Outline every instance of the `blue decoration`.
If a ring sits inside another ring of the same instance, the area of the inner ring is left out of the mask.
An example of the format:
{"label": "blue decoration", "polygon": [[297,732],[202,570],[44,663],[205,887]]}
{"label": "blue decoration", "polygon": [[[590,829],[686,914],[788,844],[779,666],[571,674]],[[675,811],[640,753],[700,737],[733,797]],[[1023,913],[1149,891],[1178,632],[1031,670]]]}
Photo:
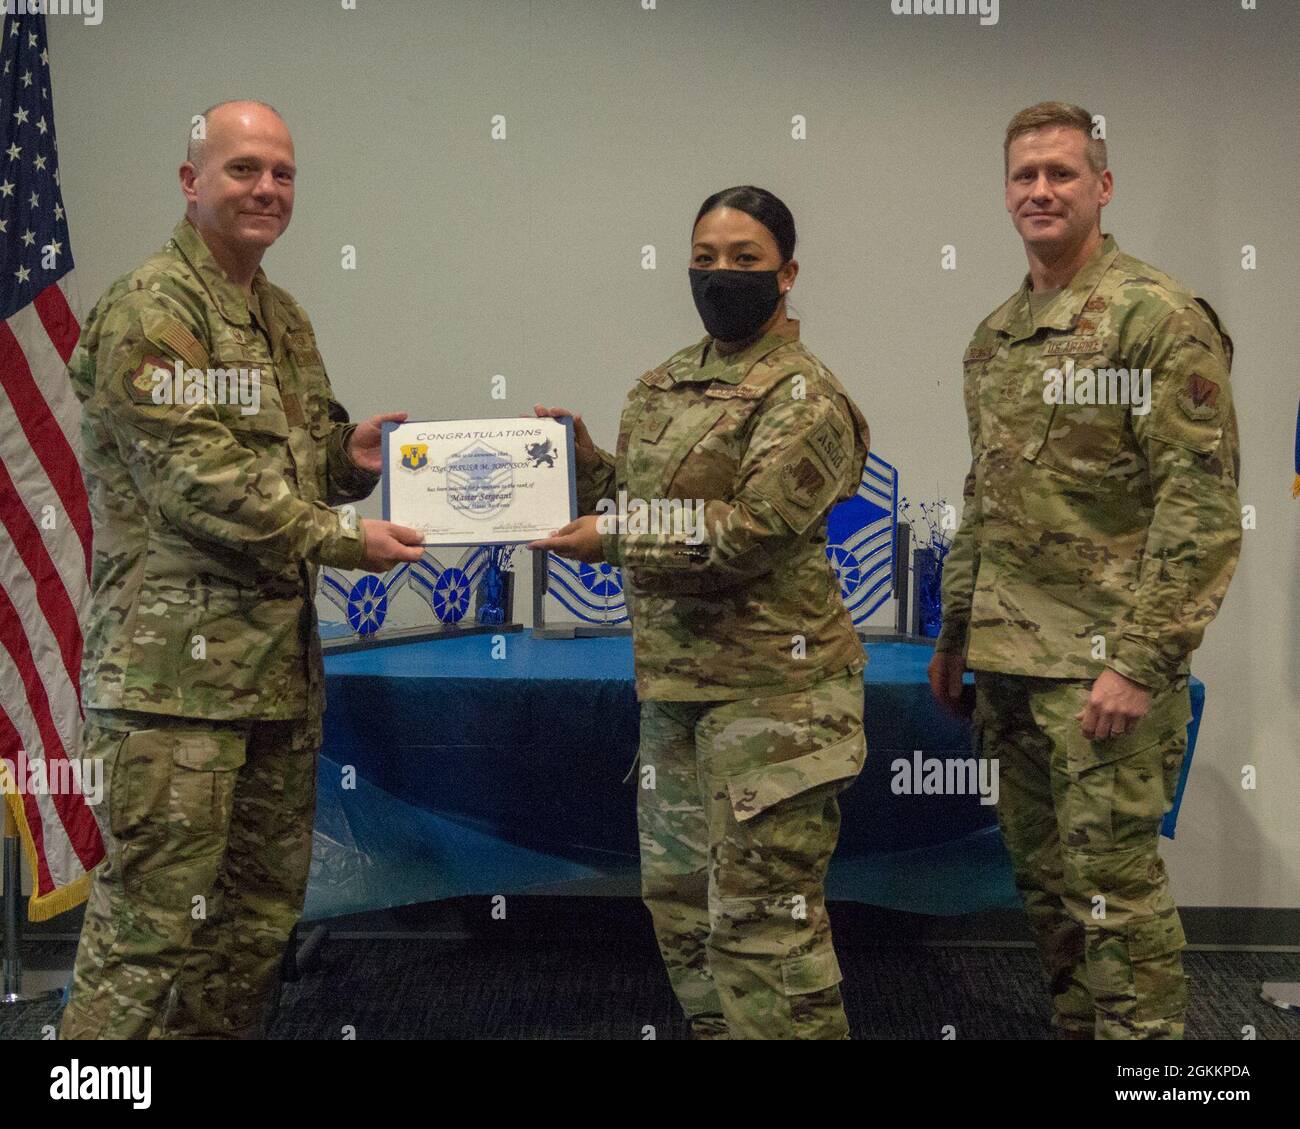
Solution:
{"label": "blue decoration", "polygon": [[366,636],[374,633],[382,626],[387,614],[388,602],[388,592],[383,580],[372,574],[364,574],[352,587],[348,595],[346,610],[348,623],[357,634]]}
{"label": "blue decoration", "polygon": [[842,598],[856,626],[861,626],[893,593],[893,560],[898,500],[898,470],[873,452],[868,457],[857,494],[832,508],[827,521],[827,554],[839,580]]}
{"label": "blue decoration", "polygon": [[584,622],[603,625],[617,625],[628,622],[621,570],[615,566],[604,562],[596,565],[572,562],[550,554],[548,565],[548,592],[563,608]]}
{"label": "blue decoration", "polygon": [[406,587],[427,604],[438,623],[452,629],[468,614],[472,594],[478,593],[479,623],[505,624],[510,610],[506,605],[504,575],[514,547],[485,545],[466,548],[455,565],[444,566],[429,549],[415,562],[402,562],[380,578],[367,573],[354,583],[337,570],[327,567],[320,571],[320,591],[343,613],[352,632],[361,639],[373,636],[383,628],[391,600]]}
{"label": "blue decoration", "polygon": [[839,545],[828,546],[827,554],[840,585],[841,595],[850,594],[861,584],[863,573],[862,564],[852,552]]}
{"label": "blue decoration", "polygon": [[[842,597],[858,627],[893,595],[893,559],[898,509],[898,470],[875,453],[869,454],[856,495],[832,508],[827,520],[827,555],[838,578]],[[584,622],[603,625],[621,624],[628,621],[621,569],[609,564],[579,564],[551,555],[548,565],[548,595],[569,613]]]}
{"label": "blue decoration", "polygon": [[1293,497],[1300,497],[1300,409],[1298,409],[1297,418],[1295,442],[1295,446],[1294,467],[1295,477],[1293,481]]}
{"label": "blue decoration", "polygon": [[914,516],[908,499],[902,498],[899,505],[899,514],[911,525],[915,544],[913,556],[913,578],[916,589],[919,612],[918,632],[924,637],[937,637],[941,627],[942,571],[957,525],[954,509],[943,499],[933,503],[921,502],[919,518]]}
{"label": "blue decoration", "polygon": [[604,562],[595,565],[583,563],[579,565],[578,573],[580,581],[586,589],[595,595],[604,598],[622,596],[622,582],[619,568]]}
{"label": "blue decoration", "polygon": [[452,624],[459,622],[469,608],[470,594],[470,584],[465,572],[455,566],[444,569],[438,577],[434,585],[432,604],[435,615],[441,622]]}
{"label": "blue decoration", "polygon": [[938,636],[941,626],[942,615],[941,608],[942,572],[943,561],[934,548],[922,548],[915,550],[913,563],[914,581],[917,587],[920,623],[916,627],[921,636],[933,638]]}
{"label": "blue decoration", "polygon": [[480,625],[498,625],[504,623],[506,615],[505,602],[506,581],[505,577],[506,567],[513,552],[513,546],[488,546],[487,558],[476,589],[477,601],[476,619]]}

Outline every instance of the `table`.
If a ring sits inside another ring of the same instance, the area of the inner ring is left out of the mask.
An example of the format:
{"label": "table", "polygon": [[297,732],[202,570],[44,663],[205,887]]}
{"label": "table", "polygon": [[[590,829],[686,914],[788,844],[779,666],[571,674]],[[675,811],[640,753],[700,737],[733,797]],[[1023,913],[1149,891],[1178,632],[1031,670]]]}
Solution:
{"label": "table", "polygon": [[[638,720],[629,637],[539,640],[526,633],[445,638],[326,656],[327,697],[315,850],[307,914],[316,917],[469,893],[636,891],[635,778],[627,779],[636,755]],[[971,757],[970,729],[936,708],[924,673],[932,648],[923,643],[869,643],[864,693],[868,758],[858,782],[841,795],[842,832],[828,881],[828,896],[930,913],[959,913],[1017,902],[993,809],[976,795],[900,795],[893,790],[896,760]],[[1203,706],[1204,688],[1194,680],[1192,742]]]}

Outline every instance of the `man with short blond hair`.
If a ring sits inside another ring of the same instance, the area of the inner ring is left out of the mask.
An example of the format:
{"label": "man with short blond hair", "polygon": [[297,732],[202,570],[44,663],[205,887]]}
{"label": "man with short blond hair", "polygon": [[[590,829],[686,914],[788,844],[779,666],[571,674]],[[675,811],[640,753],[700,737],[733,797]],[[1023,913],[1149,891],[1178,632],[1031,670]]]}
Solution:
{"label": "man with short blond hair", "polygon": [[1009,175],[1011,146],[1013,141],[1027,133],[1045,128],[1060,127],[1077,130],[1087,135],[1084,151],[1089,166],[1094,173],[1101,175],[1108,169],[1108,156],[1106,142],[1097,128],[1097,119],[1081,107],[1061,102],[1050,101],[1037,104],[1017,113],[1008,125],[1004,139],[1004,176]]}
{"label": "man with short blond hair", "polygon": [[206,140],[178,170],[187,213],[161,251],[112,285],[90,314],[68,370],[82,410],[83,465],[93,518],[95,550],[82,673],[86,756],[103,759],[108,796],[96,810],[107,853],[94,874],[61,1038],[244,1037],[260,1035],[285,943],[302,909],[310,858],[324,678],[313,601],[318,565],[379,571],[421,555],[419,532],[330,507],[367,497],[379,480],[381,424],[398,412],[352,424],[333,396],[306,312],[259,269],[263,254],[285,230],[292,214],[296,168],[291,137],[280,115],[262,103],[229,101],[202,115]]}
{"label": "man with short blond hair", "polygon": [[1157,846],[1161,819],[1171,806],[1187,745],[1189,657],[1223,600],[1241,547],[1237,426],[1228,383],[1233,344],[1210,305],[1179,282],[1122,252],[1099,223],[1114,188],[1103,142],[1092,136],[1093,117],[1078,106],[1043,102],[1016,115],[1006,132],[1005,204],[1025,247],[1030,271],[1019,291],[980,324],[964,356],[965,400],[972,453],[963,517],[943,574],[943,624],[929,672],[932,690],[943,705],[957,710],[964,670],[976,671],[976,725],[986,755],[1000,761],[999,817],[1025,907],[1049,975],[1054,1030],[1065,1038],[1178,1038],[1183,1034],[1186,997],[1180,953],[1186,941]]}

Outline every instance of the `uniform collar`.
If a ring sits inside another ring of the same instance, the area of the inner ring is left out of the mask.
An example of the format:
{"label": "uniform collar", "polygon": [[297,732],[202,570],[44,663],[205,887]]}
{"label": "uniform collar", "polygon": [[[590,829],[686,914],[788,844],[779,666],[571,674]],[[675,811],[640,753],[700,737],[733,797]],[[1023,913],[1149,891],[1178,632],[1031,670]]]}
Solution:
{"label": "uniform collar", "polygon": [[[675,367],[671,374],[676,383],[692,382],[699,383],[714,381],[735,385],[741,382],[756,363],[781,346],[799,340],[799,321],[790,318],[782,328],[768,332],[738,352],[720,357],[713,348],[713,339],[707,336],[688,354],[687,365]],[[700,363],[707,346],[708,357],[704,364]]]}
{"label": "uniform collar", "polygon": [[[246,298],[242,290],[228,278],[217,262],[195,226],[186,216],[174,229],[172,238],[181,253],[205,287],[223,319],[234,326],[249,326],[252,320]],[[260,266],[254,277],[252,285],[256,289],[264,313],[270,316],[267,305],[268,282]]]}
{"label": "uniform collar", "polygon": [[1118,256],[1119,248],[1113,235],[1105,234],[1101,245],[1035,321],[1032,316],[1029,303],[1031,280],[1026,276],[1019,291],[990,317],[987,324],[993,330],[1009,334],[1016,341],[1030,337],[1040,328],[1071,329],[1087,303]]}

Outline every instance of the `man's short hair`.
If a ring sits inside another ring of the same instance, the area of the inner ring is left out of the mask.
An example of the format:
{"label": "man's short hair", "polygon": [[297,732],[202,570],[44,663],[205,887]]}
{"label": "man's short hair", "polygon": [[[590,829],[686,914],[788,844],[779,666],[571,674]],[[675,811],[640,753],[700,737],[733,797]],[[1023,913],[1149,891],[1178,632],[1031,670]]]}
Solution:
{"label": "man's short hair", "polygon": [[248,104],[262,107],[283,118],[275,108],[267,103],[253,99],[230,99],[215,104],[204,110],[200,116],[204,124],[204,136],[196,139],[192,126],[187,147],[186,160],[198,168],[202,162],[207,140],[206,135],[206,125],[211,114],[221,108],[234,104]]}
{"label": "man's short hair", "polygon": [[1013,140],[1024,133],[1046,127],[1057,126],[1081,130],[1087,138],[1086,154],[1090,166],[1094,172],[1100,174],[1108,168],[1107,149],[1105,140],[1093,136],[1094,118],[1088,111],[1079,106],[1055,101],[1040,102],[1017,113],[1007,127],[1004,143],[1004,176],[1009,175],[1009,149]]}

